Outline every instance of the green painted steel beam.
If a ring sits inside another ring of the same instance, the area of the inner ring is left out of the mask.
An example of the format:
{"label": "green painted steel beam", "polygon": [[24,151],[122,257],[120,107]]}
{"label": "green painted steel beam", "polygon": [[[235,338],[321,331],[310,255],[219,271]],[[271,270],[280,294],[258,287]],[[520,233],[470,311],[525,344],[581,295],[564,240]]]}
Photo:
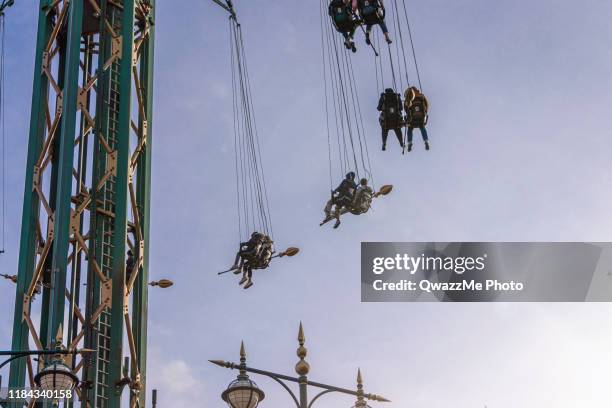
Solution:
{"label": "green painted steel beam", "polygon": [[59,144],[58,171],[58,178],[56,187],[54,228],[55,234],[52,256],[52,267],[51,271],[52,283],[50,306],[48,317],[49,330],[47,334],[47,344],[51,344],[64,320],[66,277],[67,273],[70,236],[71,203],[73,174],[74,148],[77,114],[77,98],[79,90],[80,51],[83,15],[83,0],[70,1],[68,20],[68,32],[66,48],[66,60],[64,74],[63,103]]}
{"label": "green painted steel beam", "polygon": [[112,296],[111,319],[110,363],[108,379],[111,391],[108,408],[119,408],[121,404],[121,389],[115,386],[122,377],[123,369],[123,337],[124,307],[128,307],[124,303],[127,222],[128,190],[128,173],[130,156],[129,143],[131,128],[132,57],[134,38],[135,6],[135,0],[124,0],[123,4],[122,25],[121,29],[122,45],[121,56],[119,68],[119,114],[116,150],[117,150],[117,171],[115,181],[115,210],[112,243]]}
{"label": "green painted steel beam", "polygon": [[[57,201],[57,185],[59,165],[59,154],[54,154],[51,160],[51,167],[50,188],[48,200],[51,210],[55,212]],[[39,334],[43,347],[50,347],[49,339],[53,339],[56,333],[52,333],[49,329],[49,319],[43,318],[40,323],[40,330]],[[51,289],[47,286],[43,286],[42,290],[43,292],[42,297],[41,316],[49,316],[51,297]],[[60,50],[58,57],[58,72],[60,73],[58,80],[58,85],[62,90],[66,78],[61,73],[65,73],[66,60],[66,56],[64,52]],[[43,282],[51,282],[52,263],[54,242],[52,242],[50,253],[47,257],[43,271]],[[55,137],[53,145],[53,151],[59,151],[60,147],[60,137]],[[56,132],[61,133],[62,125],[61,121]]]}
{"label": "green painted steel beam", "polygon": [[[49,86],[47,78],[42,72],[43,60],[43,52],[51,33],[51,21],[44,11],[44,7],[48,5],[49,0],[41,0],[38,21],[38,30],[36,46],[33,89],[26,170],[19,257],[14,319],[12,345],[12,350],[28,350],[29,329],[23,319],[24,305],[24,296],[33,274],[36,246],[36,228],[40,203],[37,194],[33,191],[34,167],[42,146],[42,142],[45,132],[45,112]],[[9,387],[19,387],[24,385],[26,365],[25,360],[21,359],[13,362],[10,369],[9,382]]]}
{"label": "green painted steel beam", "polygon": [[[144,110],[147,122],[146,124],[147,140],[146,146],[139,159],[137,171],[137,192],[136,196],[141,218],[141,230],[144,242],[144,256],[142,269],[135,284],[132,315],[133,323],[133,332],[137,350],[138,366],[143,387],[139,397],[140,407],[146,407],[146,379],[147,335],[148,307],[149,253],[150,216],[151,177],[152,148],[153,92],[155,20],[155,4],[153,0],[150,21],[149,37],[143,45],[142,53],[140,61],[140,80],[143,94]],[[142,117],[138,125],[141,132],[145,125]]]}

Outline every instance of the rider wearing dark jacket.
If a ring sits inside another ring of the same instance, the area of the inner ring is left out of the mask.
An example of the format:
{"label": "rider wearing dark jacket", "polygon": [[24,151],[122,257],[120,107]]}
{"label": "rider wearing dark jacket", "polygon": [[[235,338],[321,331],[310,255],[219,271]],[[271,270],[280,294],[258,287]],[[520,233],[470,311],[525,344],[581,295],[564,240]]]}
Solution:
{"label": "rider wearing dark jacket", "polygon": [[251,238],[246,242],[241,243],[234,264],[230,269],[234,271],[234,274],[244,274],[239,283],[241,285],[245,284],[244,289],[248,289],[253,285],[252,278],[252,270],[255,269],[267,268],[269,264],[273,251],[273,243],[269,236],[256,231],[252,233]]}
{"label": "rider wearing dark jacket", "polygon": [[[321,225],[335,217],[337,220],[337,225],[339,225],[339,221],[340,213],[342,208],[348,206],[352,203],[357,186],[355,182],[355,172],[349,172],[339,186],[332,192],[332,196],[324,208],[325,218]],[[332,209],[335,205],[334,211],[332,216]]]}
{"label": "rider wearing dark jacket", "polygon": [[401,96],[392,89],[388,88],[381,95],[378,104],[377,109],[380,113],[379,121],[382,129],[382,151],[386,150],[386,143],[389,130],[393,130],[402,148],[404,147],[401,129],[403,124]]}
{"label": "rider wearing dark jacket", "polygon": [[341,33],[346,41],[344,43],[346,48],[356,52],[356,47],[353,38],[357,25],[351,9],[349,0],[331,0],[328,8],[328,12],[337,31]]}
{"label": "rider wearing dark jacket", "polygon": [[355,190],[357,186],[355,182],[355,172],[349,172],[341,183],[334,191],[338,195],[336,202],[344,203],[347,200],[352,200]]}
{"label": "rider wearing dark jacket", "polygon": [[357,7],[362,20],[366,26],[366,43],[371,45],[370,36],[371,30],[374,25],[379,25],[385,37],[387,43],[391,44],[392,42],[390,38],[389,32],[385,22],[385,10],[383,0],[353,0],[353,8]]}

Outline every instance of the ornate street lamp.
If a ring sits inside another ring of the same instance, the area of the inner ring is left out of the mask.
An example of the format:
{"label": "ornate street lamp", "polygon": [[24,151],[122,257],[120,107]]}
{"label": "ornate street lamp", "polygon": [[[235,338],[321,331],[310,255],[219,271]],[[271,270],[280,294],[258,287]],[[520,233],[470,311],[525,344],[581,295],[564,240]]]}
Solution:
{"label": "ornate street lamp", "polygon": [[62,344],[62,327],[60,324],[56,338],[55,349],[57,353],[52,355],[50,362],[45,365],[42,370],[40,370],[34,378],[36,384],[40,389],[55,391],[58,396],[60,391],[72,391],[78,382],[78,378],[72,371],[70,367],[65,364]]}
{"label": "ornate street lamp", "polygon": [[[35,355],[42,356],[49,356],[50,360],[34,377],[34,381],[39,389],[53,392],[52,405],[59,406],[59,400],[58,396],[66,395],[68,391],[72,391],[78,383],[78,378],[64,361],[66,356],[93,352],[95,350],[87,349],[74,349],[68,350],[62,346],[62,328],[60,324],[55,343],[50,350],[0,351],[0,356],[9,356],[9,358],[0,364],[0,369],[12,361],[23,358]],[[2,379],[0,375],[0,386]]]}
{"label": "ornate street lamp", "polygon": [[256,408],[260,401],[262,401],[265,397],[264,392],[258,388],[257,384],[250,379],[244,369],[246,366],[246,354],[244,346],[244,343],[241,343],[240,356],[240,371],[237,379],[231,382],[221,396],[223,400],[232,408]]}
{"label": "ornate street lamp", "polygon": [[[366,400],[372,400],[382,402],[391,402],[387,399],[377,395],[364,392],[361,371],[358,370],[356,391],[346,389],[330,385],[309,381],[307,375],[311,368],[306,360],[307,352],[302,324],[300,323],[298,338],[299,346],[296,353],[300,359],[296,365],[295,370],[299,377],[294,377],[253,368],[247,366],[244,344],[241,344],[240,357],[240,364],[218,360],[208,360],[214,364],[226,368],[239,370],[239,375],[220,396],[232,408],[257,408],[260,401],[264,399],[264,392],[248,377],[247,373],[263,375],[273,379],[281,385],[291,396],[297,408],[311,408],[315,401],[322,396],[332,392],[336,392],[356,396],[357,400],[353,408],[371,408],[367,405]],[[323,389],[309,401],[307,393],[308,386]],[[299,384],[299,399],[285,382],[285,380]]]}
{"label": "ornate street lamp", "polygon": [[78,378],[64,362],[61,356],[55,356],[53,361],[47,365],[35,376],[34,380],[38,387],[45,390],[64,391],[73,390],[78,382]]}

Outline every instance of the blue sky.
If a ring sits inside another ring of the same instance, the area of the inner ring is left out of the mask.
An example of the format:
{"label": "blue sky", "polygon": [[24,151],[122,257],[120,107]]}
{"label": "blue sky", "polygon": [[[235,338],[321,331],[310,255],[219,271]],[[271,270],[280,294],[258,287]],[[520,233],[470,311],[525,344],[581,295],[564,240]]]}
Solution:
{"label": "blue sky", "polygon": [[[474,407],[507,408],[602,406],[610,402],[608,377],[612,359],[612,307],[608,304],[360,304],[359,253],[360,241],[610,241],[612,228],[610,212],[612,106],[611,3],[607,1],[523,0],[434,0],[423,2],[407,0],[423,82],[431,104],[429,131],[433,149],[426,153],[418,142],[413,153],[403,157],[390,139],[390,151],[380,152],[376,106],[377,94],[373,60],[358,34],[359,53],[353,57],[375,176],[379,182],[395,184],[395,191],[365,216],[347,218],[338,231],[318,227],[329,186],[324,113],[318,1],[235,1],[244,31],[277,245],[298,245],[303,252],[256,275],[254,288],[244,292],[232,276],[217,277],[216,272],[231,263],[237,243],[235,212],[228,25],[225,13],[208,0],[157,1],[151,261],[151,276],[175,280],[175,287],[150,293],[149,387],[160,388],[161,406],[222,405],[219,395],[235,374],[208,364],[208,358],[237,360],[240,340],[245,339],[250,363],[257,367],[293,374],[298,322],[304,321],[312,380],[351,387],[358,367],[363,369],[367,391],[388,396],[396,407]],[[1,273],[16,273],[34,53],[35,1],[23,0],[7,16],[7,231],[6,254],[0,256]],[[14,286],[0,281],[0,345],[10,346]],[[261,407],[292,403],[276,383],[253,377],[268,394]],[[354,400],[332,395],[319,401],[319,407],[351,406]]]}

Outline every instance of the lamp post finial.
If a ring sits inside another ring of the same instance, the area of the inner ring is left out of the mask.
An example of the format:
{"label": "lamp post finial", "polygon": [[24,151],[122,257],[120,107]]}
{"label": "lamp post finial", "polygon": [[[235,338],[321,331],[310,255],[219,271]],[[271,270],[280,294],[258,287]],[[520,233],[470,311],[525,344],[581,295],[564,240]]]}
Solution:
{"label": "lamp post finial", "polygon": [[307,355],[307,350],[304,346],[305,340],[304,332],[302,323],[300,322],[298,337],[299,346],[297,350],[297,355],[300,359],[295,367],[296,373],[302,376],[306,376],[309,372],[310,368],[309,364],[304,360]]}
{"label": "lamp post finial", "polygon": [[240,359],[241,363],[246,362],[246,353],[244,343],[244,341],[241,341],[240,354]]}
{"label": "lamp post finial", "polygon": [[355,408],[363,408],[367,407],[367,403],[365,401],[363,387],[363,380],[360,368],[358,368],[357,379],[357,400],[355,404]]}

